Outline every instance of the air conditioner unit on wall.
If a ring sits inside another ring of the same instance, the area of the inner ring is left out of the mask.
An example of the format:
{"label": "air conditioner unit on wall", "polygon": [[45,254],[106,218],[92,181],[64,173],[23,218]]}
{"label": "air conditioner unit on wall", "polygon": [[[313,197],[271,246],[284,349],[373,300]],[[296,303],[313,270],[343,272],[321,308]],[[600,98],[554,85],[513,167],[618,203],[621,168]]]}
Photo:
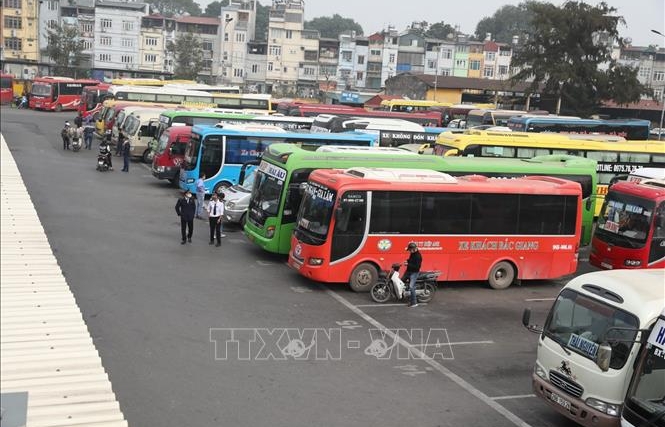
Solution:
{"label": "air conditioner unit on wall", "polygon": [[17,15],[21,15],[21,10],[16,10],[15,13]]}
{"label": "air conditioner unit on wall", "polygon": [[16,37],[16,30],[12,29],[11,32],[11,37]]}

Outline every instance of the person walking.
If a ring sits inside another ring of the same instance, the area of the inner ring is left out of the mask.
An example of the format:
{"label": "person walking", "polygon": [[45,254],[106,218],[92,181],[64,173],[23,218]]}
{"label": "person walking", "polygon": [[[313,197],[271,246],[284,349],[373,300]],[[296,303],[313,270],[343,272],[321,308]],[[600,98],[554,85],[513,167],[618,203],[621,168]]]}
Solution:
{"label": "person walking", "polygon": [[90,116],[87,117],[84,129],[84,136],[85,148],[91,151],[94,129],[91,122],[90,117]]}
{"label": "person walking", "polygon": [[221,196],[222,201],[215,192],[213,193],[207,207],[210,230],[210,237],[209,244],[212,245],[215,241],[216,236],[216,245],[217,247],[221,246],[222,230],[222,224],[224,211],[223,194]]}
{"label": "person walking", "polygon": [[196,188],[196,199],[197,203],[196,212],[196,218],[200,219],[204,219],[202,215],[204,206],[205,195],[206,191],[204,181],[206,177],[205,173],[201,173],[195,184]]}
{"label": "person walking", "polygon": [[69,150],[70,148],[70,129],[71,125],[67,120],[62,130],[61,131],[61,135],[63,142],[63,150]]}
{"label": "person walking", "polygon": [[130,150],[130,146],[129,139],[125,138],[122,144],[123,166],[122,172],[128,172],[129,170]]}
{"label": "person walking", "polygon": [[76,128],[78,128],[82,127],[83,123],[82,113],[79,112],[74,120],[74,125],[75,123]]}
{"label": "person walking", "polygon": [[409,277],[410,297],[410,302],[409,307],[417,307],[416,286],[417,278],[418,278],[422,262],[422,257],[415,242],[410,242],[407,247],[407,251],[410,253],[409,257],[405,263],[407,266],[405,277]]}
{"label": "person walking", "polygon": [[182,236],[181,244],[183,245],[188,241],[190,244],[192,239],[194,218],[196,207],[195,201],[193,200],[191,190],[186,190],[182,198],[179,198],[175,206],[175,210],[181,221],[181,238]]}

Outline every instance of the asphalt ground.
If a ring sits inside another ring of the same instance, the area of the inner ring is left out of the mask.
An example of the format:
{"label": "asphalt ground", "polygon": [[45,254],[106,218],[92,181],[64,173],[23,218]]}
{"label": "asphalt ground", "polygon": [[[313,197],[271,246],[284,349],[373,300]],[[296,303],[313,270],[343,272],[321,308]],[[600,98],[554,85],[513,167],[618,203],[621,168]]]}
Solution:
{"label": "asphalt ground", "polygon": [[[565,280],[527,282],[496,292],[483,283],[443,283],[432,302],[412,310],[401,304],[375,305],[367,294],[356,294],[343,285],[319,285],[300,277],[286,265],[286,258],[263,253],[247,241],[237,226],[227,226],[221,248],[208,245],[207,222],[196,220],[193,244],[180,245],[179,219],[173,210],[179,191],[151,175],[148,165],[133,161],[128,174],[120,172],[122,160],[114,156],[115,171],[103,173],[95,171],[98,140],[93,143],[93,151],[64,152],[59,132],[64,122],[76,115],[1,108],[0,128],[18,165],[52,247],[80,307],[130,426],[464,426],[564,426],[573,425],[533,397],[530,378],[536,354],[537,337],[520,326],[524,307],[533,308],[532,321],[540,324]],[[592,270],[583,250],[578,274]],[[434,360],[418,359],[424,353]]]}

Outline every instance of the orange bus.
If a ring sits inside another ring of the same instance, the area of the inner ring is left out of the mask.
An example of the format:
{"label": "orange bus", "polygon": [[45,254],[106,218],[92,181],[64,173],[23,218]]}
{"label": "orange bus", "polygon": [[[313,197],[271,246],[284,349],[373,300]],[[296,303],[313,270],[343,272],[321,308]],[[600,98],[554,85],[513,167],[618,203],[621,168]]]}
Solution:
{"label": "orange bus", "polygon": [[75,79],[63,77],[46,76],[48,77],[34,78],[32,86],[31,95],[29,99],[29,108],[43,110],[52,110],[58,112],[65,110],[77,110],[81,101],[81,96],[84,86],[97,86],[100,82],[96,80],[86,79]]}
{"label": "orange bus", "polygon": [[368,291],[377,281],[379,272],[406,259],[405,249],[409,242],[415,241],[423,255],[422,270],[441,270],[440,281],[487,280],[493,289],[504,289],[517,280],[558,278],[576,271],[582,219],[582,195],[579,183],[552,177],[534,176],[511,179],[492,178],[476,175],[455,178],[442,172],[408,169],[353,168],[346,170],[317,170],[312,172],[307,183],[292,238],[288,263],[302,275],[320,282],[348,282],[354,291]]}

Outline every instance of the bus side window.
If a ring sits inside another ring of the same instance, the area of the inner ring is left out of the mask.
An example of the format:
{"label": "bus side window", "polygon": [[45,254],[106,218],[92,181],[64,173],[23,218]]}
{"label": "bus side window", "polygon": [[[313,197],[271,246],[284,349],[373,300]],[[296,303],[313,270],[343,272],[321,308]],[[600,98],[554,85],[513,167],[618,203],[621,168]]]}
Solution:
{"label": "bus side window", "polygon": [[661,203],[657,208],[654,222],[654,229],[653,238],[658,238],[660,239],[665,238],[665,203]]}

